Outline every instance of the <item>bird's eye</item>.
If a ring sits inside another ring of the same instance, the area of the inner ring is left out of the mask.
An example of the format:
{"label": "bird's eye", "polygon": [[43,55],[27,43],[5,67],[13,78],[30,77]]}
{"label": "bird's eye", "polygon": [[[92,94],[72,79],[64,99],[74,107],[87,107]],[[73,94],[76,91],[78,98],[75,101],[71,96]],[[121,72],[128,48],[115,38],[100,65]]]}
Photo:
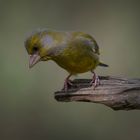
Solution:
{"label": "bird's eye", "polygon": [[33,50],[34,53],[38,51],[38,47],[36,45],[35,47],[34,45]]}

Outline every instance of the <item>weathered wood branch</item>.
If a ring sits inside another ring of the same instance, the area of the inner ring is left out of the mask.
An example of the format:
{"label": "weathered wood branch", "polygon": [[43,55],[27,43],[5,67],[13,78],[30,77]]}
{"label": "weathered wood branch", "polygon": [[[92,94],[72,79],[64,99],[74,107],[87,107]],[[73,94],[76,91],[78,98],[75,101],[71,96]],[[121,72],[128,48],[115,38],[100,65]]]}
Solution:
{"label": "weathered wood branch", "polygon": [[89,79],[76,79],[72,81],[73,85],[70,87],[69,88],[67,92],[63,91],[64,90],[55,92],[55,98],[57,101],[66,102],[75,101],[90,102],[103,104],[115,110],[125,110],[140,109],[140,79],[130,79],[120,78],[108,76],[106,77],[100,76],[100,79],[101,85],[99,85],[95,90],[89,84],[91,80]]}

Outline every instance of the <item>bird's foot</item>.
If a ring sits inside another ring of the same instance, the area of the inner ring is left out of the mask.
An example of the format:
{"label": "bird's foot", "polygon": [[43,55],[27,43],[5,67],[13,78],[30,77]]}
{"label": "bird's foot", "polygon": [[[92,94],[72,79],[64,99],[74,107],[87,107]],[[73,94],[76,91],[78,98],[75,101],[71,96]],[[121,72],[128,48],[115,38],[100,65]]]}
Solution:
{"label": "bird's foot", "polygon": [[95,72],[91,72],[93,73],[93,77],[91,82],[90,83],[93,87],[94,89],[98,86],[100,85],[100,80],[98,76],[98,74],[97,76]]}
{"label": "bird's foot", "polygon": [[71,73],[65,80],[64,85],[62,89],[63,90],[66,92],[68,91],[69,90],[67,89],[73,85],[69,79],[71,77]]}
{"label": "bird's foot", "polygon": [[68,91],[69,87],[71,87],[73,85],[69,79],[66,79],[64,83],[64,85],[62,89],[63,90],[66,92]]}

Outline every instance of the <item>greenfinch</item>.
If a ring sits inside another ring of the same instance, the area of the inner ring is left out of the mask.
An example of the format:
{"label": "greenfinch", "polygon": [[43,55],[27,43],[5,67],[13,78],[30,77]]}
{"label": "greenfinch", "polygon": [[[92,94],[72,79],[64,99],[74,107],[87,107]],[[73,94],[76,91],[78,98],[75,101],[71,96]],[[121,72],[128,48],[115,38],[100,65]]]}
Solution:
{"label": "greenfinch", "polygon": [[91,83],[94,87],[94,88],[98,85],[100,84],[98,76],[94,73],[95,68],[98,66],[103,66],[107,67],[108,65],[105,64],[100,62],[99,57],[99,48],[94,38],[90,35],[86,33],[82,32],[68,32],[56,31],[45,29],[41,30],[38,30],[32,33],[25,41],[25,47],[30,57],[29,60],[29,66],[30,68],[34,66],[37,63],[41,61],[45,61],[52,60],[56,62],[59,66],[66,70],[69,74],[64,83],[64,90],[67,91],[70,84],[71,85],[72,84],[69,79],[72,75],[74,75],[90,71],[93,73],[93,77]]}

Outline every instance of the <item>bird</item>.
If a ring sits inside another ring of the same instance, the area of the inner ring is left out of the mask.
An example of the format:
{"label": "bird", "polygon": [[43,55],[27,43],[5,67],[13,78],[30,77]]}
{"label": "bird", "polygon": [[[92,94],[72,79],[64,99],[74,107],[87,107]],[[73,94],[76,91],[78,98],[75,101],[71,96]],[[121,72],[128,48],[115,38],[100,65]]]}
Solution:
{"label": "bird", "polygon": [[95,88],[96,87],[100,84],[100,81],[98,76],[94,71],[98,65],[99,66],[108,67],[108,65],[101,62],[100,63],[99,56],[100,54],[98,45],[94,38],[89,34],[84,32],[78,31],[59,31],[48,29],[40,29],[35,31],[34,31],[29,35],[28,36],[25,41],[25,45],[24,45],[29,55],[29,68],[31,68],[36,64],[41,61],[46,61],[51,60],[55,62],[62,68],[66,70],[69,74],[66,78],[64,82],[63,90],[66,91],[68,90],[69,86],[73,85],[72,84],[70,77],[73,75],[84,73],[89,71],[93,73],[93,75],[92,80],[90,84]]}

